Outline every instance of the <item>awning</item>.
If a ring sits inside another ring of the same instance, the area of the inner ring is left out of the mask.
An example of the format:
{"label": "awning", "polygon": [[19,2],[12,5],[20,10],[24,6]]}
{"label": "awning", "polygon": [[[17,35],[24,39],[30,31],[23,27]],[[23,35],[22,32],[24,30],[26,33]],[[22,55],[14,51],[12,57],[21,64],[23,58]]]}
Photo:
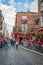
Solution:
{"label": "awning", "polygon": [[43,28],[39,28],[36,30],[40,31],[43,31]]}

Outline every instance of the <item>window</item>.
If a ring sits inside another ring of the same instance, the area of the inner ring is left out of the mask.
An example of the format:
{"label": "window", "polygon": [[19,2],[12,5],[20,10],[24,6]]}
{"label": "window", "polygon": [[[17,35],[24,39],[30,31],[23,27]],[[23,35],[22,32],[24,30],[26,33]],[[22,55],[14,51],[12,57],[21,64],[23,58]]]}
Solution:
{"label": "window", "polygon": [[36,17],[35,21],[36,23],[37,26],[39,22],[39,17]]}
{"label": "window", "polygon": [[2,13],[1,9],[0,11],[0,15]]}
{"label": "window", "polygon": [[0,20],[1,23],[3,21],[1,17]]}
{"label": "window", "polygon": [[38,25],[36,25],[36,28],[38,28]]}
{"label": "window", "polygon": [[43,26],[43,16],[41,16],[41,26]]}
{"label": "window", "polygon": [[1,14],[0,18],[0,22],[3,22],[4,18]]}
{"label": "window", "polygon": [[42,0],[41,6],[43,7],[43,2]]}
{"label": "window", "polygon": [[41,12],[43,9],[43,2],[42,0],[41,7]]}
{"label": "window", "polygon": [[27,24],[22,24],[22,31],[27,31]]}
{"label": "window", "polygon": [[22,23],[26,24],[27,22],[27,16],[22,16]]}
{"label": "window", "polygon": [[1,38],[2,34],[0,31],[0,36]]}
{"label": "window", "polygon": [[41,7],[41,11],[43,11],[43,7]]}
{"label": "window", "polygon": [[41,16],[41,22],[43,22],[43,16]]}
{"label": "window", "polygon": [[28,17],[26,16],[22,16],[22,19],[26,19]]}

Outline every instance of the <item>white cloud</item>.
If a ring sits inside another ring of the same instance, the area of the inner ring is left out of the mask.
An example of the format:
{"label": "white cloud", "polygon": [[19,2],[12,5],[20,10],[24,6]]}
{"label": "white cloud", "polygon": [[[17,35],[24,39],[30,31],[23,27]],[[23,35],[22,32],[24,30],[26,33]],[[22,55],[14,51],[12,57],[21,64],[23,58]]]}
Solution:
{"label": "white cloud", "polygon": [[25,4],[24,2],[24,7],[28,9],[29,9],[29,3],[27,1]]}
{"label": "white cloud", "polygon": [[35,1],[31,3],[30,6],[30,11],[34,12],[38,12],[38,0],[33,0]]}
{"label": "white cloud", "polygon": [[[0,8],[2,11],[3,17],[4,15],[4,20],[7,26],[9,32],[10,31],[11,33],[15,20],[15,13],[16,15],[15,8],[12,6],[8,6],[1,3],[0,4]],[[10,30],[9,31],[9,29],[10,29]]]}
{"label": "white cloud", "polygon": [[19,2],[17,3],[13,0],[9,0],[9,4],[13,6],[17,5],[18,7],[23,3]]}
{"label": "white cloud", "polygon": [[23,3],[19,2],[17,3],[18,7]]}
{"label": "white cloud", "polygon": [[15,2],[14,4],[14,0],[9,0],[10,5],[14,6]]}

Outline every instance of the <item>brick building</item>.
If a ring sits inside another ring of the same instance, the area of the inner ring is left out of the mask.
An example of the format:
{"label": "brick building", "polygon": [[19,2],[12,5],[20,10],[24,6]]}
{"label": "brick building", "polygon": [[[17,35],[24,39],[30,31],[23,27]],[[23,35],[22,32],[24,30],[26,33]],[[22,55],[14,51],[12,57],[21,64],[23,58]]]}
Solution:
{"label": "brick building", "polygon": [[[16,20],[14,28],[16,29],[13,29],[13,32],[17,31],[16,32],[16,33],[21,34],[23,34],[25,37],[26,35],[27,34],[35,30],[35,28],[38,28],[38,20],[39,22],[38,17],[38,13],[32,12],[18,12],[16,16]],[[23,35],[21,35],[21,36],[22,36]],[[19,37],[19,36],[18,35],[18,37]]]}
{"label": "brick building", "polygon": [[29,30],[33,30],[31,29],[39,27],[38,26],[38,13],[30,12],[18,12],[16,16],[16,20],[15,24],[16,30],[20,30],[26,32]]}

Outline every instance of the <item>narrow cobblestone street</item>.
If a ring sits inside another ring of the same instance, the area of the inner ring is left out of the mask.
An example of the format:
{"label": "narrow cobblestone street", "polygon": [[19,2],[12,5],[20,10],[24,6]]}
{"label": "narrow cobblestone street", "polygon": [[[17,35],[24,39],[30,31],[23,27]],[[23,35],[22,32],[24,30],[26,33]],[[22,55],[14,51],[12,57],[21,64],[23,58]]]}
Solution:
{"label": "narrow cobblestone street", "polygon": [[38,55],[33,53],[29,51],[23,50],[25,49],[18,48],[18,50],[17,50],[13,47],[9,48],[7,50],[4,48],[5,49],[0,49],[0,65],[43,65],[43,56]]}

